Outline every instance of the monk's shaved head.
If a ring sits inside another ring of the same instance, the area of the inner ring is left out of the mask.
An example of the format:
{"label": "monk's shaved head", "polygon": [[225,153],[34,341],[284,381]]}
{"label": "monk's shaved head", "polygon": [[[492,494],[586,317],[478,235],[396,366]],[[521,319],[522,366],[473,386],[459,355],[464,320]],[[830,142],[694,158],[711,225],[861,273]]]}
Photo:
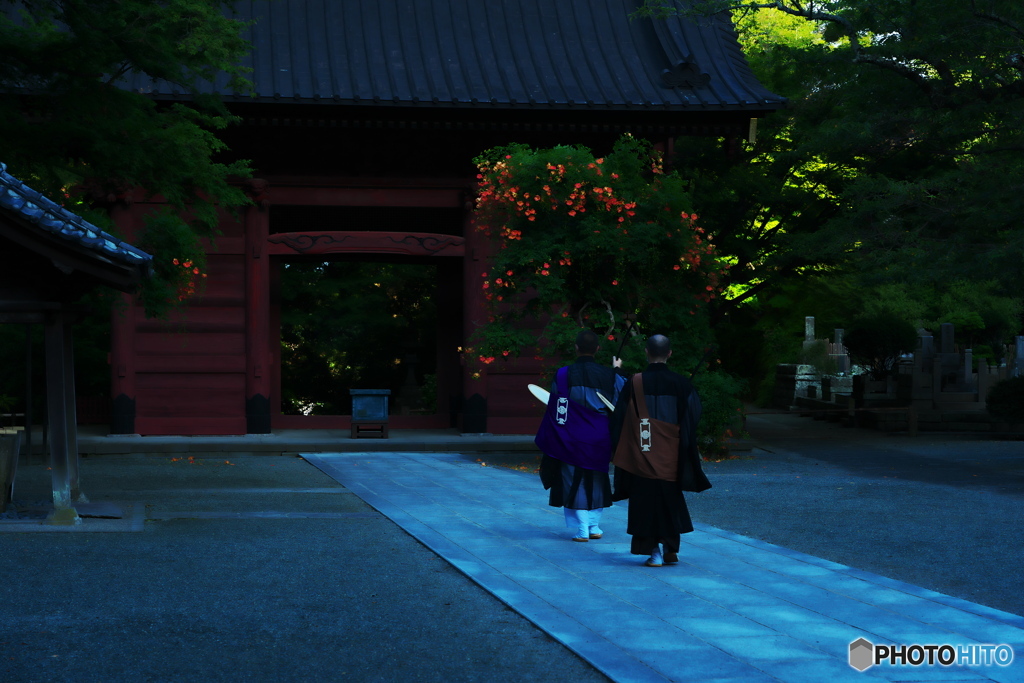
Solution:
{"label": "monk's shaved head", "polygon": [[575,343],[579,353],[583,355],[595,355],[599,348],[599,337],[591,330],[583,330],[578,333]]}
{"label": "monk's shaved head", "polygon": [[646,343],[646,350],[648,358],[651,362],[666,362],[672,350],[670,340],[664,335],[657,334],[650,337]]}

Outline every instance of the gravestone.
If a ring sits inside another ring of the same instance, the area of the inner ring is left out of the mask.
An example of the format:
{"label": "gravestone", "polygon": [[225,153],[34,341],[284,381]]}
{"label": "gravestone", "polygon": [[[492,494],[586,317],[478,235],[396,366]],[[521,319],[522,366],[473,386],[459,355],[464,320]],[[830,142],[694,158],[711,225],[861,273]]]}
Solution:
{"label": "gravestone", "polygon": [[848,353],[843,344],[843,338],[846,331],[842,328],[836,328],[834,331],[834,352],[832,355],[836,363],[836,372],[842,374],[848,374],[851,370],[852,364]]}
{"label": "gravestone", "polygon": [[940,328],[940,341],[939,352],[935,355],[940,371],[941,382],[937,381],[939,390],[944,386],[956,387],[961,385],[963,380],[961,355],[956,352],[954,341],[955,326],[951,323],[941,323]]}
{"label": "gravestone", "polygon": [[815,343],[815,320],[814,316],[805,316],[805,339],[803,343],[803,348],[807,348]]}
{"label": "gravestone", "polygon": [[940,326],[940,353],[954,353],[954,334],[955,328],[952,323],[942,323]]}
{"label": "gravestone", "polygon": [[933,336],[921,330],[919,336],[919,343],[918,348],[914,355],[914,360],[912,373],[911,396],[912,405],[919,410],[931,410],[933,406],[933,384],[936,380],[933,374],[936,356]]}
{"label": "gravestone", "polygon": [[19,448],[21,431],[16,431],[12,434],[0,435],[0,517],[6,512],[7,506],[11,503],[13,495],[13,486],[18,464]]}

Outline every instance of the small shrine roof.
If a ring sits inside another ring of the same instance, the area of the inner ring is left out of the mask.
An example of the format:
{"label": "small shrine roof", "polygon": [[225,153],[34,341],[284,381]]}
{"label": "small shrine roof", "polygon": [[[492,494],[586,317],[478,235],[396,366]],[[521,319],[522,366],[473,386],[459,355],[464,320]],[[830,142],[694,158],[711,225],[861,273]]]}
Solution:
{"label": "small shrine roof", "polygon": [[8,173],[5,164],[0,163],[0,212],[9,212],[40,231],[80,250],[89,252],[121,265],[137,267],[143,272],[148,272],[152,256],[132,245],[114,237],[48,198]]}
{"label": "small shrine roof", "polygon": [[[764,88],[754,77],[738,43],[730,19],[725,14],[704,18],[631,18],[639,3],[630,0],[303,0],[241,0],[235,4],[237,19],[252,23],[245,33],[253,48],[245,61],[256,90],[251,94],[231,93],[225,79],[206,86],[229,101],[312,103],[424,108],[553,109],[700,112],[747,112],[756,117],[784,106],[784,99]],[[127,87],[160,97],[186,96],[186,92],[170,83],[135,77]]]}

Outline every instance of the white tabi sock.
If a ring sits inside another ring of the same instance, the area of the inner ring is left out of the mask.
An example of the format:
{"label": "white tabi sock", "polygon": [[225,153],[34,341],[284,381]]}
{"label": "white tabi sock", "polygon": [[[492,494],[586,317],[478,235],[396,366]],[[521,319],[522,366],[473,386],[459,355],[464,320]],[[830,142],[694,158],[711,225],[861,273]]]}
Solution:
{"label": "white tabi sock", "polygon": [[603,532],[600,528],[600,522],[603,511],[602,507],[589,511],[589,534],[594,535],[603,535]]}
{"label": "white tabi sock", "polygon": [[589,538],[589,525],[590,518],[587,510],[576,510],[568,508],[564,508],[564,513],[567,527],[576,529],[576,533],[575,538]]}

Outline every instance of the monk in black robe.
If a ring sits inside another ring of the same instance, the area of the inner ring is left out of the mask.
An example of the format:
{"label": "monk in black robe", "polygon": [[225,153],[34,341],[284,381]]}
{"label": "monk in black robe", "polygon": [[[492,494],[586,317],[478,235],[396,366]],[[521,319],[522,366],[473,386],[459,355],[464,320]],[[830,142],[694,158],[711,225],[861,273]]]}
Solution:
{"label": "monk in black robe", "polygon": [[612,440],[615,449],[613,501],[629,500],[627,530],[631,537],[631,553],[650,556],[645,565],[655,567],[677,562],[681,534],[694,531],[682,491],[699,492],[711,487],[701,468],[697,440],[697,426],[701,412],[700,400],[690,380],[670,370],[666,364],[672,352],[669,339],[661,334],[648,339],[646,348],[649,365],[644,371],[627,382],[621,393],[611,420]]}

